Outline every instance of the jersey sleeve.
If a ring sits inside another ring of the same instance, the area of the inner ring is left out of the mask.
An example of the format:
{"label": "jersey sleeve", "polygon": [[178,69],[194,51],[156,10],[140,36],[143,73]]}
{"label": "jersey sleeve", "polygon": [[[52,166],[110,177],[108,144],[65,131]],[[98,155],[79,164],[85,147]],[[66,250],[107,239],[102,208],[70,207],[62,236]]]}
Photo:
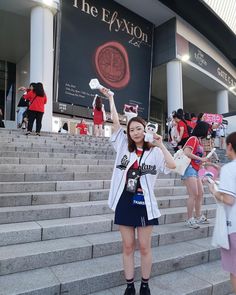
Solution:
{"label": "jersey sleeve", "polygon": [[172,170],[167,167],[166,168],[166,164],[165,160],[164,155],[160,148],[155,148],[156,154],[156,159],[157,171],[165,174],[169,174],[171,171]]}
{"label": "jersey sleeve", "polygon": [[127,136],[125,133],[124,129],[121,127],[115,132],[114,132],[110,138],[110,141],[114,148],[117,153],[121,148],[122,147],[124,146],[122,145],[128,145]]}
{"label": "jersey sleeve", "polygon": [[230,168],[230,165],[226,165],[221,168],[220,177],[220,181],[219,188],[218,190],[223,193],[228,194],[236,198],[236,182],[234,177],[232,177],[232,172]]}

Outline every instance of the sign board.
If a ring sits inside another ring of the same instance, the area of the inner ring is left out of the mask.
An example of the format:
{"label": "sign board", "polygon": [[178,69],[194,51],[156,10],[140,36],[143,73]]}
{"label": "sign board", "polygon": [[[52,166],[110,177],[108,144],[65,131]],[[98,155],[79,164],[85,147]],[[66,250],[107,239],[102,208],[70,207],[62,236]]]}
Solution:
{"label": "sign board", "polygon": [[221,124],[223,119],[223,116],[219,114],[204,113],[203,117],[205,122],[210,123],[208,124],[217,123]]}
{"label": "sign board", "polygon": [[[98,90],[91,90],[89,86],[89,82],[92,78],[96,78],[106,87],[112,90],[115,94],[115,100],[118,112],[123,114],[123,107],[125,103],[139,106],[139,114],[147,120],[149,112],[150,88],[152,54],[153,24],[147,21],[114,1],[100,0],[63,0],[61,10],[62,17],[61,26],[59,66],[58,91],[58,102],[76,105],[91,108],[93,100],[95,94],[99,94]],[[108,101],[102,100],[105,105],[105,111],[109,110]]]}

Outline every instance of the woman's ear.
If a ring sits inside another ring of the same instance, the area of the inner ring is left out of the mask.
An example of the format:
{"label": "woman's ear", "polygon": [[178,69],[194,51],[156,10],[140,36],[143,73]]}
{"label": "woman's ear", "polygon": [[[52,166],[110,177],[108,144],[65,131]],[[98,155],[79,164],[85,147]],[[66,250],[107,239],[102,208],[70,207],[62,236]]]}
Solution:
{"label": "woman's ear", "polygon": [[227,144],[226,146],[229,150],[231,152],[233,150],[232,145],[231,143]]}

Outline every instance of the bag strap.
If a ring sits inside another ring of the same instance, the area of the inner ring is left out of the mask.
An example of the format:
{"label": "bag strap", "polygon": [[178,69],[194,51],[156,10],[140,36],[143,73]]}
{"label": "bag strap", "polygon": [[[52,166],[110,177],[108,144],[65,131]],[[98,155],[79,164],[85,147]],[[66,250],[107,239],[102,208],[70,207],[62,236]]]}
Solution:
{"label": "bag strap", "polygon": [[31,102],[30,101],[29,105],[33,105],[32,104],[36,98],[37,96],[36,94],[35,96]]}

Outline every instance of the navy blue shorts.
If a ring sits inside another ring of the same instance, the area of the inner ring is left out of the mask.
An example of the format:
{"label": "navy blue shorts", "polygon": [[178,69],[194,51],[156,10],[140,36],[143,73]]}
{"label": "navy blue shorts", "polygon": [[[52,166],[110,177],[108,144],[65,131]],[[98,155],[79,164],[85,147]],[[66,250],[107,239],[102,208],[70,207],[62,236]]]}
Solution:
{"label": "navy blue shorts", "polygon": [[130,226],[137,227],[141,227],[153,225],[158,225],[158,218],[153,219],[148,221],[146,206],[140,205],[133,205],[133,193],[128,192],[127,193],[125,189],[124,190],[120,198],[115,211],[115,218],[114,223],[118,225]]}

